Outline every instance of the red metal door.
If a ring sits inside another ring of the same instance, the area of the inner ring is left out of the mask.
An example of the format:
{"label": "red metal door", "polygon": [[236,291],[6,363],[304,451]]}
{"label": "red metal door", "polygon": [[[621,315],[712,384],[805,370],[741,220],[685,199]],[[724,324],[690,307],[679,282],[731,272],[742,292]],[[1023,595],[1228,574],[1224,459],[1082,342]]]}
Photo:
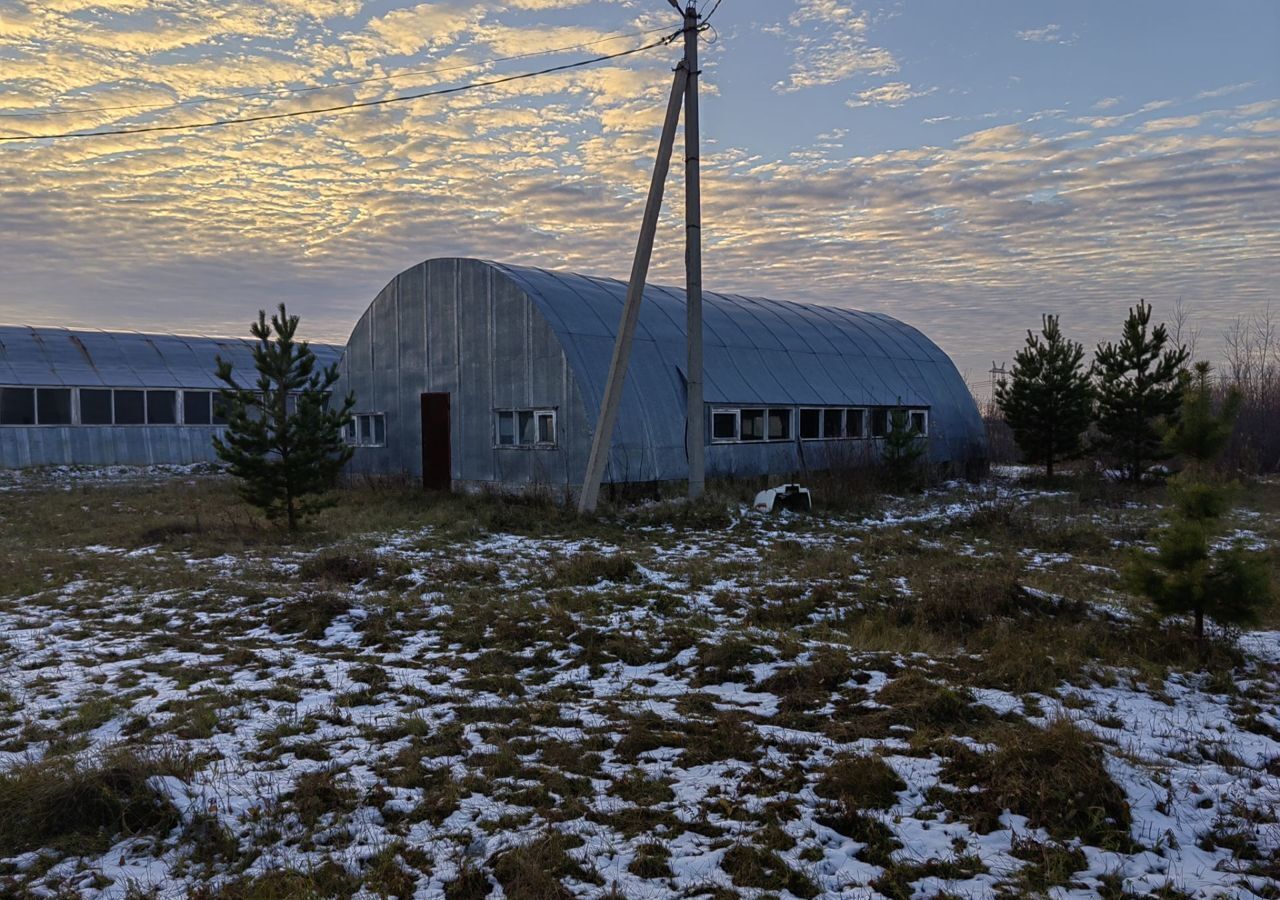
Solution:
{"label": "red metal door", "polygon": [[422,393],[421,398],[421,425],[423,485],[426,490],[451,490],[450,393]]}

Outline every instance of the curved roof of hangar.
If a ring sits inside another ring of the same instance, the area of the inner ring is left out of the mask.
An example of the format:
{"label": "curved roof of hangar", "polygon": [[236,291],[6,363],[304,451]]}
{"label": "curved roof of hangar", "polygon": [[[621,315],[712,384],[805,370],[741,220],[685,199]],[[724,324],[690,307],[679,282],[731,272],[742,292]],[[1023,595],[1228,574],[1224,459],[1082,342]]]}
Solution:
{"label": "curved roof of hangar", "polygon": [[[247,339],[62,328],[0,325],[0,385],[183,388],[217,388],[223,386],[215,375],[217,356],[230,361],[237,372],[253,371],[252,347],[255,342]],[[337,362],[342,348],[326,344],[310,344],[321,365]]]}
{"label": "curved roof of hangar", "polygon": [[[949,356],[918,330],[887,315],[856,310],[704,291],[704,361],[705,399],[710,403],[804,405],[935,405],[959,386],[964,402],[973,402]],[[569,350],[579,349],[588,381],[604,381],[627,289],[626,282],[489,262],[526,291]],[[650,284],[646,288],[633,350],[633,371],[643,374],[645,362],[660,362],[685,376],[686,291]],[[607,343],[608,353],[599,359],[600,341]]]}

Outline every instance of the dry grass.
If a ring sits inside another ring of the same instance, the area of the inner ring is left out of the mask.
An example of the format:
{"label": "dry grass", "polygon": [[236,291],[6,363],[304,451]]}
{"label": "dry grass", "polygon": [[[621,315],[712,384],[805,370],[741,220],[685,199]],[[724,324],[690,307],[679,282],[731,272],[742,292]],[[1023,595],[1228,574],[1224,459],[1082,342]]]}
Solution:
{"label": "dry grass", "polygon": [[967,818],[982,834],[996,829],[1005,809],[1027,817],[1031,826],[1044,828],[1054,838],[1064,841],[1078,838],[1096,846],[1118,850],[1130,847],[1130,813],[1124,793],[1105,770],[1102,752],[1095,740],[1066,718],[1057,719],[1044,728],[1014,727],[1003,732],[997,751],[979,754],[957,744],[942,774],[946,781],[961,789],[958,793],[936,790],[933,797]]}
{"label": "dry grass", "polygon": [[88,761],[77,762],[61,756],[10,767],[0,775],[0,854],[12,855],[48,846],[70,853],[100,852],[122,836],[148,832],[163,834],[178,822],[177,810],[147,785],[148,778],[161,775],[182,775],[190,772],[190,763],[184,759],[120,747]]}
{"label": "dry grass", "polygon": [[[690,850],[719,861],[718,885],[811,897],[821,888],[908,897],[953,880],[962,894],[991,887],[969,846],[905,853],[900,836],[926,819],[961,818],[983,831],[1009,808],[1051,835],[988,862],[1008,893],[1043,893],[1081,871],[1079,842],[1130,853],[1128,811],[1102,763],[1107,750],[1061,719],[1042,730],[1031,721],[1063,701],[1101,727],[1134,730],[1122,711],[1083,698],[1107,683],[1161,698],[1166,676],[1181,672],[1187,690],[1209,691],[1239,727],[1272,738],[1267,672],[1224,641],[1198,646],[1175,631],[1126,615],[1119,580],[1106,574],[1151,527],[1150,511],[1104,496],[1035,496],[979,505],[957,520],[927,514],[967,493],[883,501],[909,524],[862,523],[831,516],[762,518],[729,514],[755,487],[741,483],[694,507],[658,501],[582,519],[549,497],[433,497],[430,502],[398,485],[353,485],[296,540],[247,518],[226,481],[186,486],[96,486],[38,493],[38,504],[0,495],[0,559],[21,569],[0,591],[0,612],[12,626],[0,640],[0,659],[15,682],[0,689],[0,749],[44,759],[0,775],[0,810],[18,809],[19,829],[0,813],[0,855],[38,846],[51,850],[36,870],[0,868],[0,892],[62,888],[47,871],[64,851],[97,850],[136,830],[195,882],[221,872],[233,879],[204,898],[411,896],[446,865],[446,897],[558,897],[584,893],[698,892],[683,874]],[[180,830],[145,786],[145,768],[71,761],[119,726],[132,741],[178,745],[206,780],[228,771],[273,782],[271,798],[227,829],[212,815]],[[301,852],[341,862],[247,878],[233,876],[260,855]],[[850,841],[858,858],[882,871],[853,886],[831,872],[833,839],[824,825]],[[1201,839],[1265,870],[1235,815]],[[1280,488],[1249,493],[1260,514],[1247,527],[1279,540]],[[1252,772],[1226,740],[1187,757],[1244,778]],[[626,862],[607,872],[574,834],[605,842]],[[992,687],[1010,710],[1000,716],[974,697]],[[1075,889],[1103,889],[1086,874]],[[1157,487],[1133,502],[1159,502]],[[491,528],[518,538],[490,542]]]}

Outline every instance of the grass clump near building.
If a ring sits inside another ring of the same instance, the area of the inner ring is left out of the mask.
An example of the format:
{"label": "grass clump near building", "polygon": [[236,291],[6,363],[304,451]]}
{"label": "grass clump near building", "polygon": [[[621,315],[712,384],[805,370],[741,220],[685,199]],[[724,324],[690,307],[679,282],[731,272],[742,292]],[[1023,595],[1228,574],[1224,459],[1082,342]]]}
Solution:
{"label": "grass clump near building", "polygon": [[819,890],[808,876],[792,868],[775,852],[746,844],[740,844],[727,849],[721,862],[721,867],[730,877],[735,886],[777,891],[784,890],[797,897],[810,898],[818,896]]}
{"label": "grass clump near building", "polygon": [[633,580],[639,571],[634,561],[622,553],[604,554],[593,551],[585,551],[570,556],[555,563],[547,577],[553,586],[580,586],[596,584],[600,582],[625,582]]}
{"label": "grass clump near building", "polygon": [[304,581],[315,581],[338,585],[351,585],[374,578],[379,573],[379,561],[375,554],[367,550],[349,551],[338,549],[328,549],[305,559],[299,564],[297,576]]}
{"label": "grass clump near building", "polygon": [[837,802],[840,806],[849,811],[869,809],[888,809],[896,803],[898,792],[905,790],[907,786],[891,766],[878,757],[866,755],[839,757],[828,766],[815,788],[815,792],[820,796]]}
{"label": "grass clump near building", "polygon": [[556,831],[549,831],[530,843],[498,854],[490,862],[495,877],[510,900],[554,900],[576,896],[562,882],[566,878],[597,885],[604,883],[598,874],[585,868],[571,857],[568,851],[582,845],[583,839]]}
{"label": "grass clump near building", "polygon": [[1031,726],[1012,727],[1003,734],[997,750],[981,754],[956,744],[953,758],[942,769],[942,777],[959,791],[934,790],[933,797],[971,822],[977,830],[985,834],[1000,827],[999,817],[1007,810],[1026,817],[1032,827],[1043,828],[1053,838],[1063,841],[1078,839],[1102,848],[1119,849],[1131,847],[1131,817],[1125,794],[1106,771],[1103,753],[1094,739],[1069,720],[1061,717],[1042,730]]}
{"label": "grass clump near building", "polygon": [[179,823],[178,811],[148,783],[155,776],[188,774],[185,760],[118,748],[94,760],[77,762],[63,756],[20,765],[0,773],[0,855],[15,855],[44,847],[74,854],[103,851],[120,838],[147,832],[163,835]]}

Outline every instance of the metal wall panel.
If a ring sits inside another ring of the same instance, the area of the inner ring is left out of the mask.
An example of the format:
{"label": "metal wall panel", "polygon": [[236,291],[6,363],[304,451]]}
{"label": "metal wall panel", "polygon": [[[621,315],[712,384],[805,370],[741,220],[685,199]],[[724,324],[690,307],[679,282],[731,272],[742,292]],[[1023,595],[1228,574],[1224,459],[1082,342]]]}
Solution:
{"label": "metal wall panel", "polygon": [[224,429],[205,426],[50,426],[7,427],[0,431],[0,468],[21,468],[47,466],[178,465],[217,461],[211,438]]}

